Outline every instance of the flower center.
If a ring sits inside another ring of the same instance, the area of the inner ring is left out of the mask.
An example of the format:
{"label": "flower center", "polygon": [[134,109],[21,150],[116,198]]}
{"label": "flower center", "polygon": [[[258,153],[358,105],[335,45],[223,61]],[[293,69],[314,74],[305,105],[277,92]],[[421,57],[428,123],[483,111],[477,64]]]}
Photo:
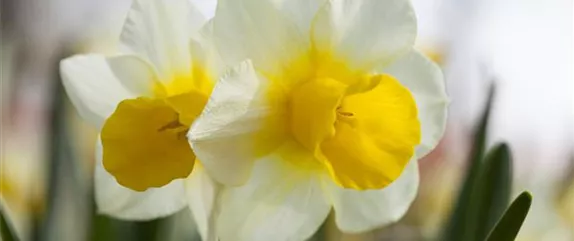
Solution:
{"label": "flower center", "polygon": [[414,148],[420,141],[420,124],[418,120],[416,105],[409,91],[390,75],[372,75],[355,82],[351,85],[329,78],[318,78],[307,81],[292,90],[289,100],[289,121],[290,131],[295,140],[312,153],[316,160],[324,164],[334,181],[343,187],[357,189],[379,189],[388,185],[398,178],[404,168],[414,153]]}
{"label": "flower center", "polygon": [[174,81],[172,85],[161,88],[156,93],[156,98],[141,97],[134,99],[128,99],[119,103],[115,111],[106,121],[101,132],[101,137],[103,149],[103,164],[107,171],[114,176],[120,184],[133,190],[142,191],[152,187],[161,187],[175,179],[187,177],[192,171],[195,161],[195,156],[187,141],[186,134],[193,121],[198,117],[208,100],[208,94],[186,86],[185,92],[179,91],[183,88],[172,88],[176,86],[180,86],[185,78],[180,80]]}
{"label": "flower center", "polygon": [[333,79],[327,78],[318,78],[306,82],[294,89],[289,100],[290,112],[290,129],[293,136],[299,143],[307,149],[315,153],[318,149],[321,142],[335,135],[335,129],[334,125],[338,115],[347,115],[350,113],[338,111],[341,109],[340,105],[347,86]]}

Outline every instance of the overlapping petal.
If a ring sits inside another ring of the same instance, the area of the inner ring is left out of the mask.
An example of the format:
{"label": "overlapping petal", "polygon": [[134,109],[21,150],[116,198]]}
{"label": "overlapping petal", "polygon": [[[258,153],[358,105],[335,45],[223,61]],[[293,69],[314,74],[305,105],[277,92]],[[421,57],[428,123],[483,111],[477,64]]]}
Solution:
{"label": "overlapping petal", "polygon": [[187,206],[183,180],[176,180],[167,185],[160,188],[151,188],[143,192],[137,192],[129,189],[122,186],[104,169],[102,161],[102,146],[100,141],[98,141],[96,149],[95,188],[95,199],[98,212],[107,215],[120,219],[135,220],[149,220],[170,215],[178,211]]}
{"label": "overlapping petal", "polygon": [[209,233],[210,229],[216,228],[211,226],[212,224],[213,215],[212,215],[217,196],[217,192],[219,192],[221,187],[208,175],[203,166],[199,163],[197,163],[194,168],[194,169],[189,178],[185,179],[185,186],[188,203],[192,215],[202,240],[213,240],[215,238],[207,235],[217,235],[214,233]]}
{"label": "overlapping petal", "polygon": [[117,55],[119,56],[107,57],[108,64],[112,72],[126,89],[127,89],[141,97],[149,97],[154,95],[153,91],[158,79],[157,77],[155,68],[147,61],[135,55]]}
{"label": "overlapping petal", "polygon": [[124,99],[140,96],[145,96],[154,85],[155,75],[153,68],[144,61],[134,56],[120,56],[109,58],[99,55],[82,55],[69,58],[61,62],[61,73],[64,85],[68,95],[82,117],[98,128],[102,126],[105,119],[112,114],[118,103]]}
{"label": "overlapping petal", "polygon": [[328,0],[272,0],[280,11],[283,12],[290,22],[292,22],[297,26],[299,33],[307,37],[311,30],[311,24],[319,8],[323,6]]}
{"label": "overlapping petal", "polygon": [[264,89],[264,83],[262,78],[257,76],[249,60],[242,63],[219,80],[203,112],[193,125],[187,135],[196,154],[211,175],[217,180],[226,184],[236,185],[245,182],[249,176],[254,161],[269,152],[280,144],[283,133],[280,120],[284,119],[284,115],[261,95],[260,91]]}
{"label": "overlapping petal", "polygon": [[314,42],[314,46],[320,53],[332,53],[337,60],[345,60],[350,69],[368,70],[377,63],[390,61],[407,51],[413,46],[416,35],[416,19],[410,1],[400,0],[330,0],[317,12],[312,28],[312,38]]}
{"label": "overlapping petal", "polygon": [[406,87],[411,91],[417,105],[419,119],[421,124],[421,129],[422,139],[416,150],[416,157],[421,158],[436,147],[444,132],[446,125],[448,99],[445,88],[444,78],[441,70],[436,64],[417,51],[413,50],[402,56],[390,65],[390,66],[382,62],[377,71],[390,74],[400,81]]}
{"label": "overlapping petal", "polygon": [[233,65],[250,58],[257,67],[259,71],[269,74],[284,73],[286,68],[291,68],[290,64],[297,58],[301,58],[306,52],[308,48],[308,36],[301,34],[294,23],[288,21],[284,14],[275,7],[270,0],[246,0],[242,1],[230,0],[220,0],[213,21],[215,38],[214,40],[227,63]]}
{"label": "overlapping petal", "polygon": [[367,231],[396,222],[405,214],[416,196],[419,183],[418,165],[417,160],[411,160],[404,170],[400,177],[387,187],[380,190],[374,190],[360,191],[349,189],[344,189],[334,183],[330,179],[326,179],[329,194],[335,213],[337,226],[343,231],[349,233],[354,233]]}
{"label": "overlapping petal", "polygon": [[159,1],[135,0],[130,10],[120,37],[122,50],[139,55],[150,61],[158,70],[158,74],[161,80],[168,81],[172,79],[173,75],[180,75],[189,73],[192,65],[192,61],[189,54],[189,41],[191,36],[195,33],[204,25],[207,20],[202,15],[188,0],[165,0]]}
{"label": "overlapping petal", "polygon": [[251,178],[248,183],[240,187],[226,189],[222,194],[219,201],[220,209],[217,226],[220,236],[220,240],[249,241],[293,241],[305,240],[315,233],[328,215],[330,207],[321,188],[320,177],[309,172],[304,172],[289,163],[273,158],[258,161]]}

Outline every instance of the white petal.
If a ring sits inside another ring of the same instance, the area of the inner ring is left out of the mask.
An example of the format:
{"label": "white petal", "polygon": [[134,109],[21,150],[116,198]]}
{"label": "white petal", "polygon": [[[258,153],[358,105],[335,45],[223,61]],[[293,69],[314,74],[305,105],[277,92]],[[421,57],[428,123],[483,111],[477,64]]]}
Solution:
{"label": "white petal", "polygon": [[123,50],[131,53],[135,53],[147,59],[157,68],[160,79],[166,81],[171,80],[173,74],[188,74],[191,66],[191,59],[189,55],[189,42],[190,36],[199,30],[206,21],[200,12],[187,0],[164,0],[160,1],[140,0],[135,0],[128,14],[121,36],[121,46]]}
{"label": "white petal", "polygon": [[381,190],[376,190],[360,191],[349,189],[344,189],[338,186],[329,179],[325,179],[329,188],[331,198],[335,212],[337,225],[343,232],[350,233],[364,232],[378,228],[395,222],[402,218],[409,208],[416,196],[419,182],[418,164],[416,160],[411,160],[399,178],[389,186]]}
{"label": "white petal", "polygon": [[410,1],[400,0],[331,0],[318,11],[313,28],[313,37],[316,47],[321,51],[334,53],[336,57],[341,58],[349,63],[351,68],[356,69],[368,68],[377,62],[388,61],[405,52],[413,46],[416,35],[416,19]]}
{"label": "white petal", "polygon": [[258,161],[253,175],[247,184],[241,187],[225,189],[221,196],[219,216],[217,218],[219,236],[221,241],[300,241],[305,240],[315,233],[327,216],[330,210],[330,206],[326,201],[317,176],[299,170],[282,160],[274,159],[267,159]]}
{"label": "white petal", "polygon": [[216,14],[213,20],[214,26],[215,41],[226,62],[231,65],[237,64],[245,59],[252,59],[255,66],[260,70],[267,73],[277,73],[282,70],[290,64],[290,60],[301,57],[307,51],[309,38],[298,33],[296,25],[287,21],[283,13],[278,10],[270,0],[245,0],[241,1],[233,0],[220,0],[217,7]]}
{"label": "white petal", "polygon": [[[253,163],[257,158],[256,151],[278,139],[276,131],[280,129],[269,126],[266,122],[270,116],[279,116],[274,111],[278,110],[267,104],[263,96],[258,95],[262,87],[262,82],[253,69],[250,61],[245,61],[232,70],[218,81],[202,114],[196,119],[189,132],[188,137],[195,154],[205,167],[210,175],[218,181],[228,185],[238,185],[243,183],[248,179]],[[267,139],[266,143],[261,143],[261,139]],[[282,119],[280,116],[274,119]]]}
{"label": "white petal", "polygon": [[434,149],[442,137],[446,126],[448,99],[445,88],[445,81],[441,70],[435,63],[428,59],[419,52],[414,50],[401,57],[394,62],[389,66],[378,70],[381,72],[388,73],[396,78],[411,91],[415,99],[417,106],[419,119],[421,124],[422,140],[416,150],[416,157],[421,158]]}
{"label": "white petal", "polygon": [[100,141],[98,140],[96,151],[95,188],[95,197],[98,213],[108,215],[116,218],[130,220],[148,220],[167,216],[173,214],[182,209],[187,205],[183,180],[176,180],[165,186],[160,188],[151,188],[143,192],[137,192],[126,188],[118,184],[114,177],[112,176],[104,169],[102,161],[102,146]]}
{"label": "white petal", "polygon": [[63,60],[60,65],[63,82],[68,95],[82,117],[97,127],[100,128],[107,117],[112,114],[115,109],[117,104],[124,99],[137,97],[146,93],[153,85],[154,73],[150,66],[136,57],[130,56],[119,56],[106,59],[103,55],[80,55]]}
{"label": "white petal", "polygon": [[190,52],[193,62],[198,64],[205,69],[205,71],[213,76],[220,76],[224,74],[223,70],[224,71],[228,69],[228,68],[223,61],[219,52],[216,45],[213,40],[214,39],[213,32],[213,21],[208,21],[202,28],[196,36],[190,40]]}
{"label": "white petal", "polygon": [[157,78],[154,68],[144,60],[134,55],[121,55],[107,58],[109,66],[116,78],[129,90],[139,96],[152,96],[155,85],[154,84]]}
{"label": "white petal", "polygon": [[206,19],[210,19],[214,17],[217,3],[217,0],[191,0],[190,2],[197,8]]}
{"label": "white petal", "polygon": [[328,0],[273,0],[276,5],[288,18],[290,22],[292,22],[296,24],[300,33],[304,36],[309,36],[311,28],[311,24],[318,10]]}
{"label": "white petal", "polygon": [[188,203],[199,232],[203,240],[209,240],[207,236],[209,226],[210,218],[213,208],[216,193],[218,186],[209,176],[205,171],[201,165],[198,163],[194,166],[194,170],[190,176],[186,181],[185,185]]}

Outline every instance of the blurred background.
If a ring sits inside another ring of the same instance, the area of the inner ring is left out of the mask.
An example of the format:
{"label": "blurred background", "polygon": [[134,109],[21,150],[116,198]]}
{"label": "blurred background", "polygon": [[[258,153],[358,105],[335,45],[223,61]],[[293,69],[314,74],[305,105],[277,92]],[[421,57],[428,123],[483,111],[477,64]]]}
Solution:
{"label": "blurred background", "polygon": [[[520,190],[529,189],[534,197],[533,206],[517,240],[524,241],[574,241],[574,75],[573,0],[412,0],[419,21],[417,47],[442,66],[451,100],[447,131],[439,147],[432,153],[420,161],[421,185],[417,199],[407,215],[398,223],[373,232],[360,235],[344,235],[337,231],[332,220],[328,220],[315,239],[332,241],[429,240],[437,236],[449,215],[464,173],[473,131],[485,103],[488,87],[494,81],[496,89],[489,129],[488,144],[507,141],[513,152],[513,198]],[[1,0],[1,145],[0,194],[3,211],[9,215],[18,234],[24,240],[199,240],[189,213],[185,212],[160,220],[145,222],[128,222],[95,215],[92,193],[93,155],[96,131],[80,120],[62,88],[58,72],[58,61],[69,55],[88,52],[112,53],[131,2],[127,0]],[[205,15],[212,15],[216,3],[211,0],[194,0],[199,3]]]}

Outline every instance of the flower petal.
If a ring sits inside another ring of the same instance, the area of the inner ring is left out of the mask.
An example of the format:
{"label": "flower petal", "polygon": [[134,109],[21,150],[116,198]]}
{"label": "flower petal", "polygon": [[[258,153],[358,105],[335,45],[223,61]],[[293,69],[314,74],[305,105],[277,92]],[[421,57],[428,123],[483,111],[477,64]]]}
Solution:
{"label": "flower petal", "polygon": [[95,199],[99,213],[108,215],[116,218],[130,220],[149,220],[170,215],[184,208],[187,204],[183,182],[182,180],[176,180],[167,185],[160,188],[151,188],[143,192],[137,192],[124,187],[118,184],[114,177],[112,176],[104,169],[102,161],[102,146],[99,139],[96,148],[95,187]]}
{"label": "flower petal", "polygon": [[107,61],[113,73],[117,78],[126,88],[139,96],[152,96],[157,78],[154,68],[146,61],[134,55],[119,55],[121,56],[108,57]]}
{"label": "flower petal", "polygon": [[211,217],[216,196],[216,191],[217,185],[209,176],[199,162],[195,165],[194,169],[189,178],[186,179],[185,185],[188,203],[198,230],[202,240],[209,240],[207,236],[208,234],[208,228],[210,217]]}
{"label": "flower petal", "polygon": [[356,189],[380,189],[388,185],[398,178],[403,170],[415,153],[415,148],[420,143],[421,135],[415,100],[409,91],[390,75],[378,75],[376,85],[368,91],[349,95],[345,97],[337,111],[338,118],[335,124],[335,136],[324,141],[321,146],[321,150],[326,159],[325,163],[332,178],[341,186]]}
{"label": "flower petal", "polygon": [[408,50],[414,43],[416,35],[416,19],[410,1],[400,0],[331,0],[318,11],[312,28],[314,44],[318,51],[324,53],[333,53],[335,58],[345,60],[351,69],[370,69],[375,63],[389,61]]}
{"label": "flower petal", "polygon": [[318,10],[328,0],[273,0],[280,11],[281,11],[286,15],[290,22],[295,23],[299,30],[299,33],[303,34],[303,36],[307,36],[310,32],[312,22]]}
{"label": "flower petal", "polygon": [[417,106],[419,119],[421,124],[421,133],[422,135],[421,142],[416,149],[416,157],[421,158],[434,149],[442,137],[446,126],[448,98],[445,88],[445,81],[441,70],[436,64],[417,51],[413,50],[395,61],[390,66],[379,68],[381,72],[390,74],[396,78],[406,87],[411,91],[415,100]]}
{"label": "flower petal", "polygon": [[103,125],[104,120],[113,113],[118,103],[124,99],[131,98],[145,94],[149,88],[153,87],[153,83],[155,74],[148,64],[134,56],[119,56],[106,59],[103,55],[79,55],[63,60],[60,65],[63,82],[68,95],[78,111],[83,118],[99,128]]}
{"label": "flower petal", "polygon": [[225,189],[221,196],[220,202],[220,212],[217,218],[220,241],[266,241],[270,240],[279,241],[305,240],[315,233],[328,215],[330,208],[321,189],[320,182],[316,174],[302,171],[284,160],[273,158],[258,161],[251,179],[245,186]]}
{"label": "flower petal", "polygon": [[302,57],[308,49],[308,38],[299,33],[295,24],[288,22],[283,13],[278,10],[269,0],[246,0],[242,1],[230,0],[220,0],[217,7],[216,14],[213,20],[214,26],[215,41],[226,63],[234,65],[246,59],[252,59],[254,64],[258,70],[268,74],[276,74],[288,68],[293,68],[292,63],[294,59]]}
{"label": "flower petal", "polygon": [[[143,191],[152,187],[161,187],[176,179],[185,178],[192,172],[195,161],[195,156],[185,137],[188,128],[185,124],[180,123],[182,116],[163,100],[138,97],[137,99],[130,99],[120,102],[116,110],[106,121],[101,131],[101,139],[103,147],[103,163],[106,170],[116,178],[117,182],[124,186],[137,191]],[[194,98],[183,98],[189,102],[194,103]],[[190,104],[191,108],[196,107]]]}
{"label": "flower petal", "polygon": [[122,50],[139,55],[146,58],[154,64],[157,68],[160,79],[165,81],[173,79],[172,75],[177,75],[188,74],[192,65],[189,53],[189,40],[192,35],[202,27],[206,20],[199,11],[188,0],[165,0],[159,1],[135,0],[128,14],[121,36],[121,44]]}
{"label": "flower petal", "polygon": [[293,137],[306,148],[315,154],[318,151],[320,144],[327,139],[332,138],[335,134],[335,126],[331,124],[336,122],[337,114],[336,110],[339,106],[347,88],[347,86],[340,82],[329,78],[317,79],[305,82],[293,90],[291,94],[291,101],[289,102],[290,114],[290,127]]}
{"label": "flower petal", "polygon": [[397,221],[404,216],[416,196],[419,182],[418,165],[417,160],[412,159],[399,178],[386,188],[379,190],[358,191],[351,189],[345,189],[338,186],[329,179],[325,179],[328,184],[330,195],[335,212],[337,225],[343,232],[352,233],[363,232],[387,225]]}
{"label": "flower petal", "polygon": [[281,143],[283,130],[275,124],[284,119],[282,114],[275,112],[279,109],[273,107],[260,93],[264,84],[254,71],[250,61],[245,61],[232,70],[218,81],[203,112],[195,121],[188,134],[189,140],[196,155],[213,178],[225,184],[236,185],[244,183],[249,176],[253,162],[260,157],[270,152]]}
{"label": "flower petal", "polygon": [[[233,66],[226,67],[222,58],[216,45],[213,40],[213,21],[208,21],[194,38],[190,40],[190,53],[194,66],[194,78],[209,78],[209,81],[214,81],[212,78],[223,75],[228,68]],[[209,92],[210,92],[214,85],[209,85]],[[200,76],[197,76],[199,70]]]}
{"label": "flower petal", "polygon": [[201,13],[207,19],[211,19],[215,15],[215,11],[217,3],[217,0],[190,0],[190,1]]}

